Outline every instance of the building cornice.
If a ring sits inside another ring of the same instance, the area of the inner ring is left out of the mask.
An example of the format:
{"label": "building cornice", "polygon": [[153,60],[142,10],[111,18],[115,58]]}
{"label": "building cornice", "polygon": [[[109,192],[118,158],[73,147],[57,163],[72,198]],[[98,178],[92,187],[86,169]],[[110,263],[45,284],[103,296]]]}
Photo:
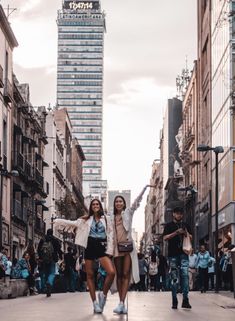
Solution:
{"label": "building cornice", "polygon": [[12,49],[18,46],[18,43],[16,38],[11,27],[4,11],[2,6],[0,4],[0,26],[4,33]]}

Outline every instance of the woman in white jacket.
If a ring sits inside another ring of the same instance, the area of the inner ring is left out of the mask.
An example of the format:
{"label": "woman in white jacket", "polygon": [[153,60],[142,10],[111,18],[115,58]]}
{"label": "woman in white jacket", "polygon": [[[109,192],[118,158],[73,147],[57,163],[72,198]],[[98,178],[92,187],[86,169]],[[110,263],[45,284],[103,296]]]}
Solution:
{"label": "woman in white jacket", "polygon": [[[87,276],[87,282],[94,309],[94,313],[102,313],[106,300],[107,295],[115,276],[115,271],[111,260],[108,256],[113,256],[113,225],[111,222],[110,217],[104,215],[102,205],[100,201],[95,199],[90,203],[89,214],[90,215],[81,217],[75,221],[71,221],[62,219],[56,219],[54,222],[56,229],[75,233],[75,242],[76,244],[85,248],[85,264]],[[99,304],[96,300],[95,285],[94,279],[93,262],[95,259],[99,259],[100,263],[107,273],[102,293],[101,291],[98,296],[99,300]]]}
{"label": "woman in white jacket", "polygon": [[[135,211],[139,206],[145,191],[149,185],[146,185],[140,194],[134,202],[130,208],[126,208],[126,203],[124,198],[119,195],[115,197],[114,202],[114,212],[112,217],[114,224],[114,263],[116,268],[117,278],[117,287],[119,295],[120,302],[113,312],[119,314],[126,314],[127,310],[124,304],[131,278],[131,276],[134,283],[139,283],[139,271],[137,253],[132,237],[132,223],[133,215]],[[120,245],[126,242],[132,242],[133,246],[133,250],[130,252],[124,252],[120,251]]]}

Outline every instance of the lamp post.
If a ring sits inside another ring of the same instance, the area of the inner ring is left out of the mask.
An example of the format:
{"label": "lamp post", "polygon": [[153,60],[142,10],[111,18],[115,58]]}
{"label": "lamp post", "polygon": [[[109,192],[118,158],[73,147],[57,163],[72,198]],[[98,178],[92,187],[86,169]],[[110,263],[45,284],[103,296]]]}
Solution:
{"label": "lamp post", "polygon": [[13,170],[10,172],[9,172],[1,167],[0,168],[0,176],[1,180],[0,187],[0,248],[2,247],[3,243],[2,236],[3,238],[2,229],[3,225],[2,224],[3,218],[2,213],[3,207],[2,209],[3,193],[3,176],[8,177],[14,177],[19,176],[19,172],[15,170]]}
{"label": "lamp post", "polygon": [[219,291],[219,265],[218,246],[218,216],[219,212],[218,195],[218,156],[220,153],[224,153],[224,150],[222,146],[211,147],[206,145],[200,145],[197,147],[197,151],[202,152],[204,152],[212,150],[215,154],[215,240],[214,244],[215,248],[216,270],[216,283],[215,292],[218,293]]}
{"label": "lamp post", "polygon": [[[190,186],[182,187],[184,186],[178,187],[178,191],[185,192],[185,193],[189,192],[190,194],[190,211],[189,222],[188,222],[193,233],[194,230],[193,239],[193,243],[195,248],[196,246],[195,229],[195,209],[196,195],[198,192],[194,185],[188,185]],[[186,208],[186,203],[184,200],[184,205]]]}

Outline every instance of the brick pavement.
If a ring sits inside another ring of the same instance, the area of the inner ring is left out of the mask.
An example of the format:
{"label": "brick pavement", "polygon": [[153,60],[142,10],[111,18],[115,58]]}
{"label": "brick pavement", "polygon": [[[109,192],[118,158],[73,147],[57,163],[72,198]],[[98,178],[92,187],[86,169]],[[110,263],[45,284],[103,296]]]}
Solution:
{"label": "brick pavement", "polygon": [[[235,299],[224,296],[211,293],[203,294],[194,292],[190,294],[191,302],[193,309],[190,311],[179,308],[177,311],[170,309],[171,301],[170,293],[148,292],[130,292],[128,297],[129,309],[129,316],[117,316],[112,313],[112,309],[116,306],[118,299],[117,295],[109,296],[103,315],[94,315],[92,309],[91,302],[88,293],[62,294],[54,294],[51,298],[47,299],[44,295],[40,295],[32,297],[20,298],[9,300],[0,300],[0,320],[3,321],[88,321],[147,321],[200,321],[207,321],[211,320],[216,321],[235,321]],[[181,299],[179,295],[179,303],[181,303]]]}

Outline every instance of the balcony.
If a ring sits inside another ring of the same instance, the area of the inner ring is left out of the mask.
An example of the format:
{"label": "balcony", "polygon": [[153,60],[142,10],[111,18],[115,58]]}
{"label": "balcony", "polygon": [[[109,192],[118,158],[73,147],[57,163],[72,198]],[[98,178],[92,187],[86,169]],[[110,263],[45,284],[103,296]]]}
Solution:
{"label": "balcony", "polygon": [[14,199],[13,202],[13,213],[15,217],[21,220],[23,220],[23,216],[22,207],[20,201]]}
{"label": "balcony", "polygon": [[24,168],[24,156],[20,153],[18,153],[17,158],[17,167],[19,167],[23,172]]}
{"label": "balcony", "polygon": [[40,173],[38,169],[36,169],[35,172],[35,178],[37,183],[43,187],[43,177]]}
{"label": "balcony", "polygon": [[22,211],[23,215],[23,220],[26,224],[28,220],[28,209],[24,207],[23,207]]}
{"label": "balcony", "polygon": [[46,195],[50,194],[49,193],[49,183],[45,181],[43,183],[43,190]]}
{"label": "balcony", "polygon": [[3,88],[4,87],[3,76],[3,69],[1,65],[0,66],[0,88]]}
{"label": "balcony", "polygon": [[4,88],[4,90],[3,94],[4,100],[6,103],[10,103],[13,102],[13,88],[9,81],[10,80],[6,80]]}
{"label": "balcony", "polygon": [[30,178],[32,177],[32,167],[29,162],[25,160],[25,167],[24,171],[26,176]]}
{"label": "balcony", "polygon": [[38,217],[36,217],[35,220],[35,230],[37,230],[39,232],[44,234],[45,232],[45,222],[44,222]]}
{"label": "balcony", "polygon": [[7,171],[7,157],[4,153],[3,155],[3,169],[6,169]]}

